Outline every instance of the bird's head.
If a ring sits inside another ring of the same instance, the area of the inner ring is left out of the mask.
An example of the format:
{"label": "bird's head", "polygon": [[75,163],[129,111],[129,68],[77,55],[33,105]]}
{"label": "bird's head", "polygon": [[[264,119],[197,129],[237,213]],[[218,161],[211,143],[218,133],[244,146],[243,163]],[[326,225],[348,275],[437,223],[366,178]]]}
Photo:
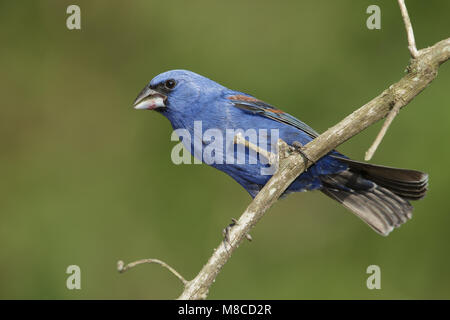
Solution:
{"label": "bird's head", "polygon": [[134,109],[154,110],[162,113],[169,117],[170,115],[185,116],[191,116],[199,111],[203,102],[211,101],[215,97],[221,94],[226,88],[207,78],[190,71],[184,70],[172,70],[160,74],[153,78],[150,82],[139,94],[134,103]]}

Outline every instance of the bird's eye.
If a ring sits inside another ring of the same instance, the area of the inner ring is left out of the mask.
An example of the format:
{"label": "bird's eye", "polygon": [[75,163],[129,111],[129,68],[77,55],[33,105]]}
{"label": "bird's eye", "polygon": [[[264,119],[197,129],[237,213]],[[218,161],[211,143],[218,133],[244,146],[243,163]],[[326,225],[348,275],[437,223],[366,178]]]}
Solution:
{"label": "bird's eye", "polygon": [[166,88],[170,90],[174,88],[176,84],[176,81],[172,79],[170,79],[166,81],[164,85],[165,85]]}

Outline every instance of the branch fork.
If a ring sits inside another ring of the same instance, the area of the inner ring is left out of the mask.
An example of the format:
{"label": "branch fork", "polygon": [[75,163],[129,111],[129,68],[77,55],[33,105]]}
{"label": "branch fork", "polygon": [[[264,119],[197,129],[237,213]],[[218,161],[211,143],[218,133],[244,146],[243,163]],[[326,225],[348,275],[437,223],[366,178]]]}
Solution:
{"label": "branch fork", "polygon": [[[394,103],[394,106],[388,115],[383,125],[373,143],[366,153],[364,159],[367,161],[371,160],[374,154],[384,137],[388,129],[392,123],[394,119],[398,114],[400,110],[401,104]],[[413,30],[412,26],[406,6],[405,0],[398,0],[398,2],[405,27],[407,35],[408,44],[408,48],[410,52],[412,59],[417,59],[420,54],[416,47],[415,39]],[[409,67],[407,70],[409,71]]]}

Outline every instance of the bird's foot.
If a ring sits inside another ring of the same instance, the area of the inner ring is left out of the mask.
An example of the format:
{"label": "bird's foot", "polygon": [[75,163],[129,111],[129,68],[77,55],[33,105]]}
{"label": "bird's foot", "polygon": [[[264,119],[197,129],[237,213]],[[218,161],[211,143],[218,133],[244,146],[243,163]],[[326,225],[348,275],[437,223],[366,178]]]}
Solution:
{"label": "bird's foot", "polygon": [[[292,146],[295,150],[297,152],[302,156],[304,160],[306,165],[310,162],[313,164],[315,164],[315,162],[308,157],[304,152],[305,147],[299,142],[298,141],[294,141],[292,144]],[[307,170],[306,168],[305,173]]]}
{"label": "bird's foot", "polygon": [[[230,240],[229,235],[230,231],[234,226],[238,224],[238,222],[235,218],[231,218],[232,222],[225,228],[223,229],[222,234],[224,238],[223,237],[223,242],[226,249],[227,249],[227,245],[231,247],[232,246]],[[246,234],[246,238],[248,241],[252,241],[252,238],[250,234]]]}

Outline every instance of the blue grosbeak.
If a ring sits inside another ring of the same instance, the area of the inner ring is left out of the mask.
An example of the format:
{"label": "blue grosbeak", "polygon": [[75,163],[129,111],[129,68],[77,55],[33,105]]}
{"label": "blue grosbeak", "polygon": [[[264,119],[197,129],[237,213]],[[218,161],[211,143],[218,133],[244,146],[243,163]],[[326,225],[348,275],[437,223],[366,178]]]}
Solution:
{"label": "blue grosbeak", "polygon": [[[154,110],[160,113],[170,121],[174,130],[181,129],[193,136],[195,135],[195,121],[201,121],[203,131],[214,129],[224,132],[229,129],[253,130],[266,129],[268,133],[276,129],[280,138],[290,145],[300,144],[305,145],[319,135],[307,125],[294,117],[248,94],[229,89],[207,78],[190,71],[182,70],[173,70],[158,75],[141,91],[134,103],[135,109],[143,109]],[[385,235],[411,218],[413,209],[408,200],[417,200],[424,197],[427,189],[428,175],[418,171],[374,165],[351,160],[336,151],[332,151],[314,164],[291,184],[285,193],[313,190],[319,190],[328,196],[338,201],[355,214],[381,235]],[[253,198],[272,176],[261,173],[261,169],[269,165],[260,159],[255,163],[230,163],[225,160],[226,152],[215,154],[224,161],[216,161],[208,164],[228,174],[248,191]],[[209,142],[202,138],[201,144],[197,144],[191,139],[183,139],[184,146],[195,156],[202,155]],[[272,146],[269,137],[266,151]],[[233,153],[238,152],[233,148]]]}

